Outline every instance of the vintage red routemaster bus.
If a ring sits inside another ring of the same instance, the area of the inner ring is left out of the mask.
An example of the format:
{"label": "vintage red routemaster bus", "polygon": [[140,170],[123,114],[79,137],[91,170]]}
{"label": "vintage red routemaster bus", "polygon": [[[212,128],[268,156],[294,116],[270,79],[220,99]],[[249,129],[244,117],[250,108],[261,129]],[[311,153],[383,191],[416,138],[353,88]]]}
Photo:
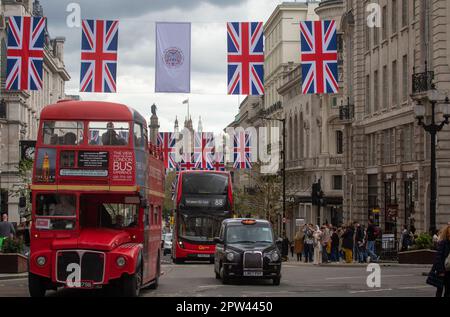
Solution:
{"label": "vintage red routemaster bus", "polygon": [[182,263],[187,260],[207,260],[213,263],[215,248],[214,238],[218,236],[221,224],[224,219],[233,217],[233,197],[231,176],[229,172],[209,171],[181,171],[178,176],[175,192],[174,225],[174,230],[172,248],[172,258],[175,263]]}
{"label": "vintage red routemaster bus", "polygon": [[31,251],[29,261],[29,291],[31,296],[44,296],[47,289],[55,289],[59,286],[81,288],[100,288],[106,285],[126,296],[137,296],[142,287],[157,287],[160,270],[161,215],[164,197],[164,166],[161,156],[153,145],[149,144],[146,121],[139,113],[125,105],[114,103],[98,102],[63,101],[46,107],[41,112],[31,188],[32,200]]}

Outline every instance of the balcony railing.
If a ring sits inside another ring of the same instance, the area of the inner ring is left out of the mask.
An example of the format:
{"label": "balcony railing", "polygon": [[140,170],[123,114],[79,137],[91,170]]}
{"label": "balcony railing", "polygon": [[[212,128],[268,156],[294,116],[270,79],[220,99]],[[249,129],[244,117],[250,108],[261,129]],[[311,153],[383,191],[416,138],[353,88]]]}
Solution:
{"label": "balcony railing", "polygon": [[434,81],[434,72],[432,71],[425,71],[427,72],[418,73],[414,73],[412,76],[412,90],[413,94],[424,92],[428,91],[434,88],[433,79]]}
{"label": "balcony railing", "polygon": [[329,160],[329,164],[332,165],[342,165],[343,163],[343,157],[330,157]]}
{"label": "balcony railing", "polygon": [[354,105],[347,105],[343,106],[340,106],[339,111],[339,117],[341,121],[353,120],[354,116]]}

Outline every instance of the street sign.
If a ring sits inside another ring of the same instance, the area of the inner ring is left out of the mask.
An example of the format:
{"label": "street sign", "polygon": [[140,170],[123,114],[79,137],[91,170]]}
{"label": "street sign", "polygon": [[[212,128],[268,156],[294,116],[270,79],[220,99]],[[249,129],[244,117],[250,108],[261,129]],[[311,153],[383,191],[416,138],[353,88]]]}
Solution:
{"label": "street sign", "polygon": [[301,218],[298,219],[297,218],[295,222],[297,227],[300,227],[304,225],[305,223],[305,219]]}

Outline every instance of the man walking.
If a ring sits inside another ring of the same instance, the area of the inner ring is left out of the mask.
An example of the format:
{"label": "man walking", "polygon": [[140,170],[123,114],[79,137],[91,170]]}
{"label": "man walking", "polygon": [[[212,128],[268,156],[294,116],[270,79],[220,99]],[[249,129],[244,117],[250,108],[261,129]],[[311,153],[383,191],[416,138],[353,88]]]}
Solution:
{"label": "man walking", "polygon": [[12,223],[8,222],[8,217],[7,213],[3,213],[2,216],[2,220],[0,223],[0,238],[13,238],[15,235],[15,231],[14,227]]}
{"label": "man walking", "polygon": [[380,257],[376,255],[375,250],[375,242],[377,237],[376,236],[377,229],[375,225],[371,219],[369,219],[369,221],[367,231],[367,249],[368,257],[369,255],[371,261],[378,261]]}

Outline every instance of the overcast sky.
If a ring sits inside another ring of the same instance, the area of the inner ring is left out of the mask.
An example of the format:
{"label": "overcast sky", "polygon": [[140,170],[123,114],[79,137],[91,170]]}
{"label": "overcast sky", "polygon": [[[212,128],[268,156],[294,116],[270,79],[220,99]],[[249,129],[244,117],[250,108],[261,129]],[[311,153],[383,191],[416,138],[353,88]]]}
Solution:
{"label": "overcast sky", "polygon": [[[148,119],[151,113],[150,106],[156,102],[161,127],[160,131],[172,131],[176,115],[182,126],[186,113],[186,106],[181,102],[189,97],[192,118],[196,129],[198,117],[202,117],[204,130],[219,132],[231,122],[237,113],[239,101],[245,96],[226,96],[226,22],[239,21],[266,21],[277,5],[283,1],[276,0],[104,0],[41,0],[45,15],[48,19],[50,37],[62,36],[66,37],[65,50],[65,63],[72,80],[66,84],[66,94],[80,94],[83,100],[93,100],[114,101],[124,103],[136,109]],[[120,19],[117,88],[118,92],[114,94],[79,93],[81,29],[66,27],[66,6],[72,2],[80,4],[82,18],[99,19]],[[191,94],[154,94],[155,36],[155,21],[182,22],[192,22]]]}

